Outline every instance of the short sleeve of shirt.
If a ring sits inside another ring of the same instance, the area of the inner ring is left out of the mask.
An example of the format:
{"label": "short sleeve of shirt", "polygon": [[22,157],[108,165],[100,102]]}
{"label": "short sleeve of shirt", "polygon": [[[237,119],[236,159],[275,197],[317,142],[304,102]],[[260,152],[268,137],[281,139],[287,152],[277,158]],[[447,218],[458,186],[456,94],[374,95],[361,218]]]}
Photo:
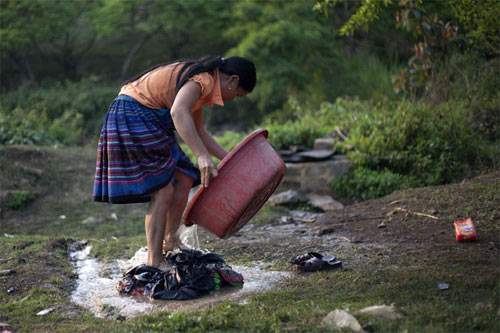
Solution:
{"label": "short sleeve of shirt", "polygon": [[207,96],[209,96],[211,92],[214,87],[214,80],[213,76],[206,72],[204,72],[195,75],[188,79],[200,84],[201,88],[201,95],[200,99],[203,100],[207,98]]}

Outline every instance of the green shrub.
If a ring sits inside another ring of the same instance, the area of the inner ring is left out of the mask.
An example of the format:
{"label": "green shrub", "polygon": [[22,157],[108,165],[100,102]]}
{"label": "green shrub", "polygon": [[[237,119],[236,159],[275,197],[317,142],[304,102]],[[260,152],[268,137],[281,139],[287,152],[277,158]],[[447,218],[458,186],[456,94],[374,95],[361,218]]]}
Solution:
{"label": "green shrub", "polygon": [[76,82],[69,81],[59,82],[45,82],[39,87],[27,84],[14,91],[2,95],[0,107],[0,144],[24,143],[29,144],[44,144],[58,142],[66,144],[75,144],[86,143],[98,137],[108,107],[118,92],[118,85],[108,85],[102,82],[95,75]]}
{"label": "green shrub", "polygon": [[312,148],[315,139],[327,134],[328,132],[318,126],[315,120],[311,116],[294,121],[288,121],[282,124],[278,123],[268,123],[262,127],[266,128],[269,132],[268,142],[277,150],[286,149],[291,145],[309,147],[307,148]]}
{"label": "green shrub", "polygon": [[[498,133],[493,141],[489,133],[481,130],[483,122],[477,121],[468,101],[463,99],[437,105],[433,105],[405,100],[395,101],[386,100],[375,103],[354,98],[339,98],[333,103],[324,103],[317,109],[307,108],[294,104],[293,99],[290,104],[294,109],[294,118],[283,122],[269,121],[264,127],[270,131],[269,140],[275,149],[284,149],[291,145],[312,146],[315,138],[323,136],[339,128],[349,135],[347,141],[337,143],[336,151],[347,151],[352,164],[350,172],[342,178],[335,179],[331,185],[333,190],[343,197],[366,199],[384,195],[398,189],[420,186],[443,184],[459,180],[485,169],[498,166],[499,146]],[[489,96],[485,100],[492,104],[497,103]]]}
{"label": "green shrub", "polygon": [[291,109],[292,117],[288,119],[280,119],[280,115],[276,114],[268,118],[261,126],[269,131],[268,142],[277,150],[287,149],[291,146],[300,146],[312,148],[316,138],[326,135],[332,130],[332,126],[328,126],[328,124],[324,122],[326,119],[317,108],[303,107],[294,97],[289,97],[288,106]]}
{"label": "green shrub", "polygon": [[[340,179],[334,179],[331,189],[345,196],[365,199],[387,194],[396,189],[418,186],[434,185],[452,182],[471,175],[480,170],[498,165],[498,142],[490,142],[470,126],[469,117],[469,110],[463,102],[453,102],[432,106],[404,101],[381,104],[373,106],[366,104],[349,115],[341,112],[336,113],[340,116],[339,123],[350,131],[347,143],[355,148],[348,154],[353,164],[349,173]],[[338,100],[336,104],[324,106],[326,115],[340,109],[337,104],[345,104]]]}
{"label": "green shrub", "polygon": [[490,140],[498,139],[500,128],[500,58],[497,57],[487,61],[478,55],[473,53],[469,53],[464,55],[457,54],[450,58],[450,62],[451,72],[453,73],[452,92],[452,96],[454,100],[462,100],[469,109],[468,118],[469,123],[478,133]]}
{"label": "green shrub", "polygon": [[51,144],[57,141],[50,135],[46,129],[49,125],[49,120],[44,112],[38,112],[35,110],[27,111],[19,107],[17,107],[8,113],[0,111],[0,145],[21,144]]}
{"label": "green shrub", "polygon": [[331,185],[334,192],[338,197],[347,198],[359,198],[364,200],[384,196],[396,190],[422,186],[422,183],[414,176],[403,175],[394,173],[387,169],[376,171],[361,167],[356,167],[358,168],[351,169],[348,175],[334,180]]}
{"label": "green shrub", "polygon": [[3,207],[8,208],[15,210],[19,210],[25,206],[34,199],[34,197],[29,191],[23,190],[16,190],[9,192],[5,198],[2,201],[0,205]]}

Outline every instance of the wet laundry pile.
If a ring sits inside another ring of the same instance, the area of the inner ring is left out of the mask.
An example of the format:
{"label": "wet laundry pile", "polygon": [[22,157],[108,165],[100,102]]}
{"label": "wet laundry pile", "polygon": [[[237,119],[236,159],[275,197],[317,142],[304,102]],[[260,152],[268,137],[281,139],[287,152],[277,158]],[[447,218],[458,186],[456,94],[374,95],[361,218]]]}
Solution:
{"label": "wet laundry pile", "polygon": [[174,300],[188,300],[204,296],[227,285],[238,286],[243,286],[243,276],[232,269],[219,255],[212,253],[189,249],[177,249],[166,253],[165,258],[170,267],[165,271],[152,267],[144,265],[139,265],[125,272],[123,278],[117,283],[117,289],[120,293],[130,295],[142,295],[147,296],[153,299]]}

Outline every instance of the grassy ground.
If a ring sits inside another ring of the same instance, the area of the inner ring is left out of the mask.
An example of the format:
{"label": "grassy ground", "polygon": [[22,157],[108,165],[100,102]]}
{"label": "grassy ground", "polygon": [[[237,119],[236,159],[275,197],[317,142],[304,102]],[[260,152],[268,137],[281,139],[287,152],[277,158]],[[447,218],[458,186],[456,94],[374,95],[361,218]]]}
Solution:
{"label": "grassy ground", "polygon": [[[459,184],[395,192],[387,197],[351,205],[342,211],[325,214],[314,224],[297,223],[284,225],[280,218],[287,211],[265,206],[250,225],[246,227],[236,236],[224,242],[201,232],[200,239],[204,247],[224,255],[228,263],[268,262],[270,269],[295,271],[287,262],[291,256],[312,250],[335,254],[345,263],[342,270],[313,273],[296,273],[281,282],[279,288],[249,297],[246,301],[228,301],[198,310],[185,309],[179,312],[161,313],[122,320],[96,318],[87,310],[70,302],[70,296],[76,277],[67,256],[67,249],[75,240],[88,239],[93,246],[92,255],[102,260],[128,258],[146,242],[143,232],[145,205],[104,205],[91,202],[92,181],[95,156],[94,148],[18,147],[1,148],[1,201],[0,270],[15,270],[7,275],[0,275],[0,326],[11,331],[233,331],[326,331],[321,321],[330,311],[339,308],[354,314],[366,331],[455,332],[500,332],[500,281],[499,248],[500,214],[500,173],[496,172]],[[478,227],[479,241],[474,243],[455,243],[451,222],[455,219],[472,217]],[[384,321],[356,314],[360,308],[379,304],[393,304],[405,316],[400,320]],[[36,316],[37,312],[49,308],[54,308],[47,316]],[[450,284],[449,290],[438,290],[439,281]],[[437,220],[414,214],[416,212],[437,216]],[[377,228],[383,221],[387,228]]]}

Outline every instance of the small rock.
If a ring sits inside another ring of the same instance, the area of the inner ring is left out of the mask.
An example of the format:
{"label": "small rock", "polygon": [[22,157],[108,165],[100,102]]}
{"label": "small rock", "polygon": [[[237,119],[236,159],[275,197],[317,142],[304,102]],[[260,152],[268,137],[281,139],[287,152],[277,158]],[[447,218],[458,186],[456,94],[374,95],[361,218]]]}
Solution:
{"label": "small rock", "polygon": [[281,216],[280,221],[282,223],[288,223],[294,220],[293,219],[291,216]]}
{"label": "small rock", "polygon": [[61,215],[60,214],[59,219],[66,219],[66,216],[65,215]]}
{"label": "small rock", "polygon": [[315,207],[317,207],[324,211],[340,210],[344,209],[344,205],[339,202],[336,201],[331,197],[327,195],[319,195],[314,193],[310,193],[305,196],[310,200],[310,204]]}
{"label": "small rock", "polygon": [[381,222],[378,226],[378,228],[385,228],[386,226],[387,225],[383,222]]}
{"label": "small rock", "polygon": [[347,312],[343,310],[336,309],[328,314],[323,320],[322,323],[329,328],[333,330],[337,330],[348,329],[354,332],[358,332],[360,333],[364,331],[358,321],[352,315]]}
{"label": "small rock", "polygon": [[80,223],[84,224],[88,224],[104,222],[105,218],[101,216],[102,217],[95,217],[91,216],[86,218]]}
{"label": "small rock", "polygon": [[290,205],[297,204],[301,202],[307,202],[309,201],[305,195],[301,192],[294,190],[288,190],[271,196],[268,201],[271,205]]}
{"label": "small rock", "polygon": [[85,224],[93,223],[97,222],[97,219],[95,217],[89,216],[91,217],[88,217],[81,221],[83,222],[80,223]]}
{"label": "small rock", "polygon": [[110,215],[113,220],[118,221],[118,218],[116,213],[113,213]]}
{"label": "small rock", "polygon": [[306,151],[298,153],[297,154],[297,155],[306,160],[323,160],[328,159],[334,155],[334,151],[328,150],[313,150],[311,151]]}
{"label": "small rock", "polygon": [[438,283],[438,285],[437,285],[440,290],[445,290],[449,289],[450,285],[449,287],[449,284],[445,283]]}
{"label": "small rock", "polygon": [[8,294],[10,294],[14,292],[15,290],[15,288],[14,287],[10,287],[7,291]]}
{"label": "small rock", "polygon": [[0,276],[4,276],[11,275],[16,273],[16,271],[12,269],[8,269],[4,270],[0,270]]}
{"label": "small rock", "polygon": [[393,305],[389,306],[385,305],[375,305],[373,306],[367,307],[362,309],[358,311],[361,315],[362,314],[375,317],[378,319],[386,319],[391,320],[403,318],[401,314],[397,312]]}
{"label": "small rock", "polygon": [[8,238],[14,238],[15,236],[11,234],[4,233],[4,236]]}
{"label": "small rock", "polygon": [[55,311],[55,307],[51,307],[40,311],[35,315],[40,316],[42,316],[47,314],[53,311],[54,309]]}

